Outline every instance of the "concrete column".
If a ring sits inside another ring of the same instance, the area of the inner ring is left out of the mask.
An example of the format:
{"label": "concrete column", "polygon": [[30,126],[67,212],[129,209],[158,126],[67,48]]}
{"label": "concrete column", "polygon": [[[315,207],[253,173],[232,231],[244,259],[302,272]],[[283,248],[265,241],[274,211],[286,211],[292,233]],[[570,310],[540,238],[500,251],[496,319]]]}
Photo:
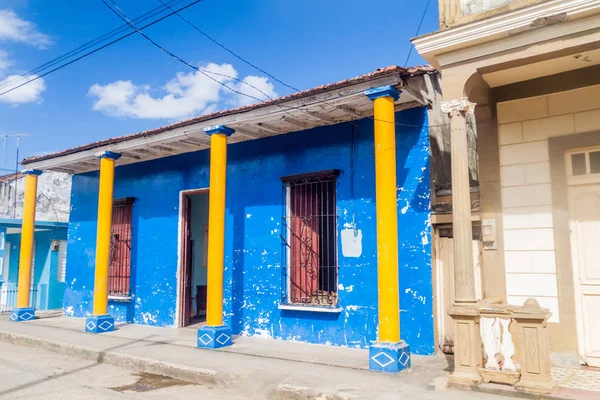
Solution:
{"label": "concrete column", "polygon": [[108,314],[108,286],[110,257],[111,235],[114,183],[114,175],[115,161],[120,158],[120,154],[107,151],[97,154],[97,156],[100,160],[100,170],[98,204],[98,216],[97,229],[94,292],[93,315],[86,318],[85,332],[102,333],[114,330],[114,318]]}
{"label": "concrete column", "polygon": [[211,137],[210,162],[209,218],[208,228],[207,303],[207,325],[198,330],[197,339],[197,346],[203,348],[218,348],[231,345],[232,341],[231,329],[223,323],[223,285],[225,229],[226,195],[227,138],[234,133],[233,129],[221,125],[217,125],[204,129],[205,133]]}
{"label": "concrete column", "polygon": [[375,371],[392,372],[397,372],[410,367],[410,353],[409,346],[400,339],[399,295],[398,246],[397,203],[395,128],[395,107],[394,102],[399,98],[400,94],[398,90],[390,86],[384,86],[365,91],[365,95],[374,102],[374,134],[376,193],[377,253],[378,295],[379,336],[378,341],[370,347],[370,369]]}
{"label": "concrete column", "polygon": [[479,373],[482,362],[482,348],[479,323],[480,319],[476,296],[473,255],[470,188],[466,118],[474,113],[475,105],[466,98],[462,98],[441,103],[441,110],[449,115],[451,128],[452,205],[453,215],[454,259],[455,293],[454,305],[450,308],[449,313],[453,321],[454,335],[454,371],[449,378],[449,384],[455,386],[468,386],[481,384],[482,379]]}
{"label": "concrete column", "polygon": [[442,102],[441,107],[443,112],[448,113],[451,121],[451,157],[452,179],[452,196],[454,253],[455,303],[476,303],[476,298],[472,238],[470,186],[466,121],[466,116],[474,113],[475,105],[465,98]]}
{"label": "concrete column", "polygon": [[12,311],[10,319],[15,322],[25,321],[34,319],[34,307],[30,307],[30,291],[32,279],[31,274],[32,261],[35,256],[33,251],[35,224],[35,218],[38,176],[41,175],[42,171],[36,170],[24,170],[25,180],[25,195],[23,209],[23,213],[21,235],[21,245],[19,263],[17,305],[16,309]]}

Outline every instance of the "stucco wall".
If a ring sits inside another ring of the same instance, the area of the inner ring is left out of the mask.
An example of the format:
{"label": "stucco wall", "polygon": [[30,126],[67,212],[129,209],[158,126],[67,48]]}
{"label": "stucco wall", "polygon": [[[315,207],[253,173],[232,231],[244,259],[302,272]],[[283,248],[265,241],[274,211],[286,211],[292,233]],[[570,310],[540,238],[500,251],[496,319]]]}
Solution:
{"label": "stucco wall", "polygon": [[[342,346],[365,347],[377,337],[377,288],[373,122],[367,119],[354,125],[347,123],[237,144],[229,146],[228,167],[225,260],[225,320],[235,333]],[[163,326],[174,326],[176,318],[178,251],[179,191],[209,186],[208,150],[116,168],[115,197],[133,196],[132,281],[132,303],[110,303],[110,312],[120,320]],[[339,299],[343,310],[340,314],[286,311],[277,309],[282,297],[282,214],[284,210],[281,176],[336,168],[342,171],[337,184]],[[401,111],[397,116],[397,145],[400,290],[402,337],[415,353],[429,354],[434,352],[430,223],[429,147],[426,108]],[[68,315],[83,316],[91,313],[96,228],[97,172],[74,176],[69,241],[67,284],[63,309]],[[344,226],[354,226],[362,235],[362,254],[358,257],[343,257],[340,238]]]}
{"label": "stucco wall", "polygon": [[[68,222],[69,218],[70,206],[71,176],[67,174],[47,171],[38,177],[38,188],[36,204],[36,221]],[[15,219],[21,219],[23,214],[23,208],[25,181],[24,175],[16,180],[6,181],[0,182],[0,218]],[[16,194],[17,206],[15,211],[14,203]]]}
{"label": "stucco wall", "polygon": [[[598,130],[600,126],[600,84],[570,91],[500,103],[497,106],[498,114],[503,213],[508,302],[521,305],[528,297],[535,297],[542,306],[550,308],[553,313],[550,322],[560,322],[560,304],[567,299],[560,299],[557,277],[555,235],[568,236],[568,232],[554,230],[553,205],[548,138]],[[572,288],[562,288],[566,296],[572,296]]]}

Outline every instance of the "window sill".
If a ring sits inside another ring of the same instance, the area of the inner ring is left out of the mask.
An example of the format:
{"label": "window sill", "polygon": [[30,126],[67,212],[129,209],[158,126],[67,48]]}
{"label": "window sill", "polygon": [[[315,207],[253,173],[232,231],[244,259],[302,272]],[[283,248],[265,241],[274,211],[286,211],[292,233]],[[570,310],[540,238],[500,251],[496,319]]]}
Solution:
{"label": "window sill", "polygon": [[129,302],[132,300],[132,296],[121,296],[109,295],[108,298],[109,301],[122,302]]}
{"label": "window sill", "polygon": [[333,313],[340,313],[344,310],[339,306],[335,307],[313,306],[306,306],[290,304],[279,304],[278,307],[279,310],[292,311],[305,311],[310,312]]}

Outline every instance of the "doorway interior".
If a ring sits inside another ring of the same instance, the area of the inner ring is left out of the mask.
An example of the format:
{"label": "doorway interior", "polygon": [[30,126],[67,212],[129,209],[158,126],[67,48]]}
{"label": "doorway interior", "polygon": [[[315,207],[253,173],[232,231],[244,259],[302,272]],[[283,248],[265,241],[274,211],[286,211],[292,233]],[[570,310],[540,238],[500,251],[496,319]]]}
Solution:
{"label": "doorway interior", "polygon": [[208,224],[208,206],[209,202],[208,189],[195,190],[182,192],[181,213],[182,223],[180,260],[182,261],[181,267],[180,282],[179,326],[182,327],[204,323],[206,316],[207,285]]}

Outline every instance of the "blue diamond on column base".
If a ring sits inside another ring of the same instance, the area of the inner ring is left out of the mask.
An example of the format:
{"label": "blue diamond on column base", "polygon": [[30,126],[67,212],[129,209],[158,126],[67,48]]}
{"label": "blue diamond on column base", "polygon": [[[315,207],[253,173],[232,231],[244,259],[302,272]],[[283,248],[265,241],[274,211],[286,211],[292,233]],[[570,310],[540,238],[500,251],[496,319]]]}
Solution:
{"label": "blue diamond on column base", "polygon": [[17,308],[12,311],[10,316],[10,320],[14,322],[17,322],[30,321],[35,319],[35,312],[34,308],[30,307],[25,307],[27,308]]}
{"label": "blue diamond on column base", "polygon": [[369,369],[375,371],[397,373],[405,369],[410,368],[411,364],[410,348],[405,342],[401,341],[396,343],[384,342],[378,342],[371,345],[369,349]]}
{"label": "blue diamond on column base", "polygon": [[197,347],[202,348],[215,349],[232,345],[232,337],[231,330],[228,326],[224,325],[215,327],[213,326],[205,326],[199,329],[197,333]]}
{"label": "blue diamond on column base", "polygon": [[93,315],[86,318],[85,332],[94,333],[102,333],[114,331],[115,324],[113,316],[107,315]]}

